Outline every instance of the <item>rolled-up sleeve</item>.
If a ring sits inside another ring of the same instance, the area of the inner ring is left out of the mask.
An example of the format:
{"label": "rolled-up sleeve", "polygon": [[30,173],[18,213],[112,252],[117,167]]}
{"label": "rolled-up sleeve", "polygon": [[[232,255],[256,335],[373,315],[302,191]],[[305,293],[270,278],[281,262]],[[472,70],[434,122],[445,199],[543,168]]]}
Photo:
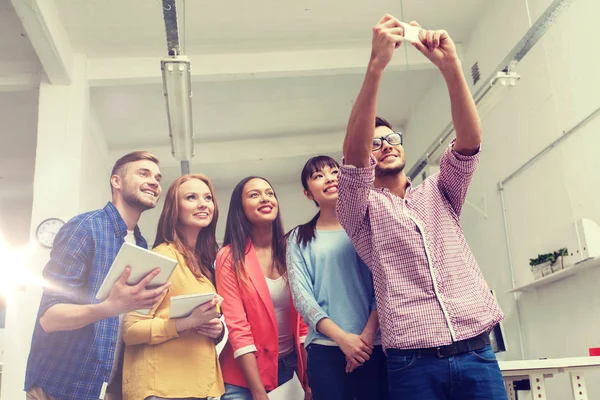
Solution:
{"label": "rolled-up sleeve", "polygon": [[440,169],[438,179],[438,188],[448,200],[456,215],[460,216],[467,194],[468,189],[479,161],[479,157],[480,151],[473,155],[463,155],[455,151],[453,147],[455,140],[453,140],[440,159]]}
{"label": "rolled-up sleeve", "polygon": [[232,258],[228,250],[222,250],[217,254],[216,267],[216,274],[217,290],[219,295],[223,297],[222,312],[225,317],[225,321],[228,331],[229,342],[232,347],[234,357],[237,358],[248,353],[257,351],[249,322],[246,314],[241,292],[232,262]]}
{"label": "rolled-up sleeve", "polygon": [[[128,345],[149,344],[153,345],[163,343],[179,336],[176,327],[176,320],[172,319],[166,319],[155,316],[156,309],[154,309],[147,315],[134,312],[127,313],[124,318],[123,325],[123,340]],[[161,303],[167,301],[164,297]]]}
{"label": "rolled-up sleeve", "polygon": [[317,324],[321,319],[328,318],[327,314],[319,305],[315,298],[314,287],[307,265],[297,240],[296,231],[288,238],[287,251],[287,256],[289,281],[295,308],[302,317],[306,323],[315,329]]}

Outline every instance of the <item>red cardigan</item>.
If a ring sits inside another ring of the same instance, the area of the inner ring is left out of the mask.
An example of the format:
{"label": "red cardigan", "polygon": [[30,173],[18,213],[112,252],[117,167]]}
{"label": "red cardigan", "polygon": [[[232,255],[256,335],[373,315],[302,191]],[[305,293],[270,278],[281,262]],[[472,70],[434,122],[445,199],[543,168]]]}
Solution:
{"label": "red cardigan", "polygon": [[[246,281],[238,282],[230,253],[230,246],[223,247],[216,256],[216,276],[217,292],[223,297],[222,310],[228,330],[228,342],[225,346],[220,356],[221,366],[224,382],[243,387],[248,387],[239,363],[235,358],[251,352],[255,352],[258,368],[262,383],[267,391],[275,389],[278,385],[278,327],[272,301],[269,290],[253,245],[249,242],[244,262],[247,274]],[[307,326],[293,306],[289,321],[295,333],[295,346],[298,357],[298,377],[301,382],[306,382],[305,367],[302,357],[302,343],[307,333]]]}

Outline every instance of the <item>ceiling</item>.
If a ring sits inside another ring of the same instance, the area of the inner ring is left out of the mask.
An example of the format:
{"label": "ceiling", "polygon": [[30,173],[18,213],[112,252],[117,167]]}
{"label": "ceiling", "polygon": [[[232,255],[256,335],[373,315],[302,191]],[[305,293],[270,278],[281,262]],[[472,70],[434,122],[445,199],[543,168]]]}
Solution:
{"label": "ceiling", "polygon": [[[424,27],[449,30],[459,42],[467,38],[477,19],[493,0],[373,0],[369,1],[321,0],[284,1],[266,0],[224,2],[205,0],[186,0],[185,5],[185,36],[186,52],[194,54],[201,52],[269,51],[285,48],[291,50],[363,45],[369,45],[371,28],[386,12],[408,21],[416,20]],[[113,57],[137,55],[162,55],[165,51],[165,31],[162,19],[161,0],[89,0],[83,1],[55,0],[62,20],[75,49],[94,57]],[[178,0],[178,14],[183,14],[183,0]]]}
{"label": "ceiling", "polygon": [[[250,174],[265,175],[274,182],[294,180],[301,166],[310,155],[325,153],[338,157],[349,114],[361,85],[370,50],[371,28],[386,11],[406,21],[417,20],[423,27],[447,29],[457,43],[467,42],[473,26],[494,0],[373,0],[369,2],[349,2],[340,0],[288,2],[269,0],[222,2],[202,0],[178,0],[178,10],[186,53],[193,63],[193,111],[196,153],[190,169],[208,173],[218,186],[230,186],[243,176]],[[16,96],[22,82],[39,82],[39,75],[53,83],[67,83],[72,78],[67,71],[75,54],[86,56],[91,110],[103,132],[113,160],[129,150],[145,148],[158,153],[166,180],[174,179],[180,172],[178,164],[171,156],[159,61],[167,53],[161,0],[27,0],[36,7],[28,9],[18,0],[0,0],[0,94],[11,83],[10,96]],[[398,51],[393,65],[388,68],[380,91],[378,113],[389,119],[401,131],[439,73],[425,58],[412,48]],[[14,129],[23,129],[23,140],[14,141],[13,149],[22,145],[32,169],[35,150],[36,92],[30,87],[16,102],[4,99],[32,115],[26,123]],[[13,142],[15,131],[1,130],[0,140]],[[0,117],[11,119],[10,107]],[[409,141],[411,132],[405,132]]]}
{"label": "ceiling", "polygon": [[[193,114],[195,137],[199,143],[221,141],[231,142],[251,138],[261,139],[289,135],[300,135],[339,130],[343,131],[363,78],[358,75],[345,76],[290,77],[261,80],[236,80],[220,82],[198,82],[193,85]],[[102,125],[110,148],[127,148],[143,144],[151,146],[168,144],[168,128],[162,84],[157,83],[143,85],[93,88],[91,96],[92,106]],[[411,99],[413,103],[421,100],[436,72],[431,69],[412,73],[394,72],[385,76],[380,95],[380,112],[395,122],[401,124],[410,118],[411,107],[401,106],[404,93],[412,93]],[[147,110],[157,110],[151,114]]]}
{"label": "ceiling", "polygon": [[30,72],[38,71],[40,67],[36,54],[17,15],[11,5],[9,0],[0,0],[0,36],[2,39],[0,41],[0,75],[17,72],[21,72],[25,71]]}

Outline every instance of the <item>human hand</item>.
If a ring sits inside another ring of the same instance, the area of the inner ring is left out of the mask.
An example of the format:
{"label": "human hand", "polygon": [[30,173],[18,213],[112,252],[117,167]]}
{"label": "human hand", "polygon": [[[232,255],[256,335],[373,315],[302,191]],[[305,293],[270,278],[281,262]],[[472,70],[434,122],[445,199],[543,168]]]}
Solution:
{"label": "human hand", "polygon": [[218,319],[219,313],[217,309],[217,305],[223,299],[219,296],[215,296],[212,300],[205,303],[195,308],[190,315],[184,318],[180,318],[176,320],[176,327],[178,333],[192,328],[198,327],[214,319]]}
{"label": "human hand", "polygon": [[345,371],[346,373],[350,373],[361,366],[362,365],[353,360],[347,357],[346,358],[346,362]]}
{"label": "human hand", "polygon": [[131,268],[127,266],[122,275],[112,288],[108,298],[104,302],[113,315],[118,315],[128,312],[140,309],[152,309],[159,303],[167,292],[168,288],[171,284],[170,282],[153,289],[145,289],[160,272],[160,268],[155,269],[147,275],[136,285],[130,285],[126,283],[131,274]]}
{"label": "human hand", "polygon": [[[372,349],[364,343],[361,339],[359,335],[351,334],[347,333],[343,335],[338,344],[340,348],[349,360],[356,364],[355,369],[357,365],[360,366],[370,358],[370,354],[372,354]],[[348,367],[347,370],[348,373]]]}
{"label": "human hand", "polygon": [[[362,342],[371,349],[374,349],[373,343],[375,334],[366,328],[359,336]],[[346,357],[347,365],[346,363],[345,372],[350,373],[354,371],[354,370],[362,365],[353,359]]]}
{"label": "human hand", "polygon": [[365,329],[359,336],[365,345],[372,349],[374,348],[373,344],[375,337],[375,332],[371,332],[369,329]]}
{"label": "human hand", "polygon": [[198,334],[206,336],[212,339],[218,339],[222,334],[224,329],[221,321],[219,318],[215,318],[201,325],[194,327],[194,328]]}
{"label": "human hand", "polygon": [[304,390],[305,394],[304,396],[304,400],[312,400],[312,393],[311,389],[308,385],[308,384],[304,386]]}
{"label": "human hand", "polygon": [[456,45],[445,30],[424,30],[417,22],[413,21],[409,24],[415,26],[421,29],[419,33],[419,41],[413,42],[413,46],[429,59],[434,64],[442,71],[449,68],[456,66],[458,59]]}
{"label": "human hand", "polygon": [[218,319],[219,315],[219,311],[217,310],[217,306],[222,299],[222,297],[214,295],[216,296],[213,299],[195,308],[189,316],[184,319],[188,320],[193,327],[198,327],[203,325],[214,319]]}
{"label": "human hand", "polygon": [[397,48],[401,45],[404,38],[404,28],[401,22],[393,16],[387,14],[380,19],[373,29],[372,46],[370,65],[377,69],[382,70],[386,67],[393,57],[394,51]]}
{"label": "human hand", "polygon": [[224,299],[223,297],[217,294],[215,294],[215,299],[217,300],[216,305],[217,309],[220,310],[221,308],[222,302],[223,304]]}
{"label": "human hand", "polygon": [[263,393],[262,393],[254,395],[254,394],[252,395],[253,399],[254,400],[269,400],[269,398],[266,392],[266,391]]}

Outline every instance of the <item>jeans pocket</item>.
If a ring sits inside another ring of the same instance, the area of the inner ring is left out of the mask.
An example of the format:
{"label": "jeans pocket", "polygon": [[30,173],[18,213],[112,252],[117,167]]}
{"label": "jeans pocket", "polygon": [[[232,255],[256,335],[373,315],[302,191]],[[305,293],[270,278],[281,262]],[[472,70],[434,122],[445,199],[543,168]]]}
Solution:
{"label": "jeans pocket", "polygon": [[497,361],[495,354],[492,349],[491,346],[485,346],[484,348],[477,350],[471,352],[470,354],[476,359],[483,362],[488,363],[496,363]]}
{"label": "jeans pocket", "polygon": [[413,366],[417,358],[415,354],[409,355],[393,355],[389,354],[387,360],[387,365],[388,373],[397,373],[405,370]]}

